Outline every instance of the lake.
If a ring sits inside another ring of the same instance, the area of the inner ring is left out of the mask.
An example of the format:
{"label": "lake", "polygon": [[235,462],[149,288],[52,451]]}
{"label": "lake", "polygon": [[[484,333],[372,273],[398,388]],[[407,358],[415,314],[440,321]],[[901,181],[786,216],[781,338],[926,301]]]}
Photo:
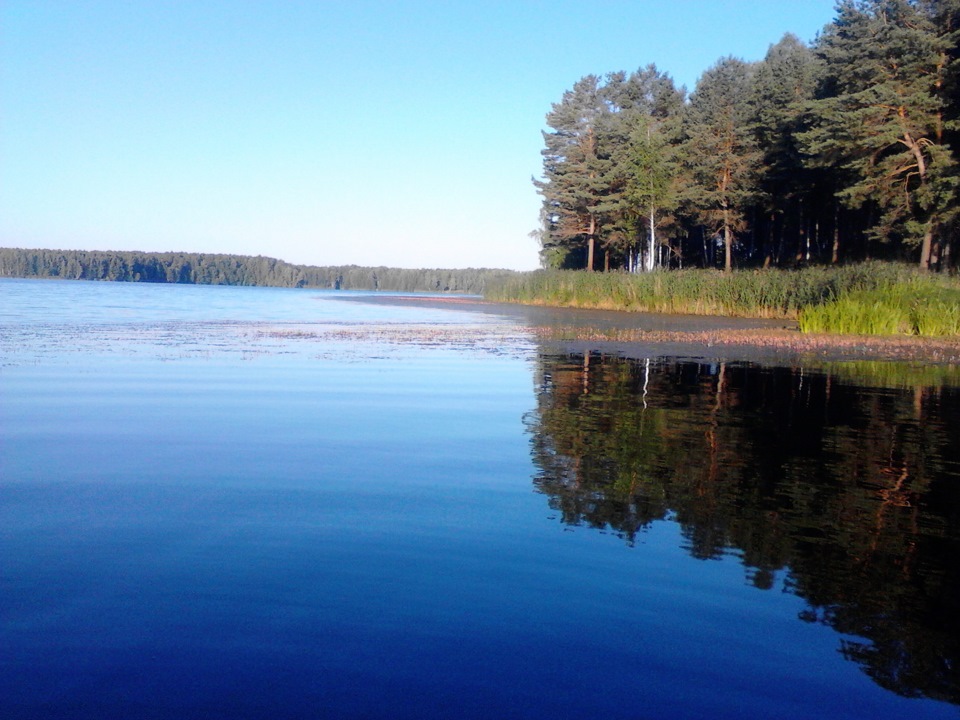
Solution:
{"label": "lake", "polygon": [[[960,384],[953,369],[860,363],[804,367],[667,356],[635,357],[557,346],[515,312],[398,303],[332,291],[51,281],[2,280],[0,301],[0,718],[957,718],[960,699]],[[567,327],[578,315],[557,313]]]}

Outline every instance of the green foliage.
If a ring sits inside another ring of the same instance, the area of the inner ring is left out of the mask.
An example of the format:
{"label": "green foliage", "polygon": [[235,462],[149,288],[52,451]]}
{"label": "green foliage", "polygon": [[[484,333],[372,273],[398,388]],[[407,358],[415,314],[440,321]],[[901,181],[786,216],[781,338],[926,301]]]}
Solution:
{"label": "green foliage", "polygon": [[701,75],[688,103],[666,74],[651,66],[631,74],[617,72],[580,79],[547,116],[543,179],[534,181],[544,200],[541,216],[542,267],[598,269],[594,256],[601,252],[603,268],[753,267],[845,262],[875,258],[919,261],[922,268],[950,269],[956,265],[955,240],[960,223],[960,0],[839,0],[834,18],[810,47],[789,33],[771,47],[761,63],[747,63],[734,57],[723,58]]}
{"label": "green foliage", "polygon": [[291,287],[304,287],[411,292],[450,292],[482,294],[490,280],[510,276],[511,270],[463,269],[459,270],[375,268],[354,266],[324,267],[294,265],[274,258],[170,252],[164,253],[21,249],[17,248],[0,248],[0,277],[36,277],[139,282]]}
{"label": "green foliage", "polygon": [[[552,108],[545,120],[551,132],[544,132],[543,178],[533,182],[543,199],[539,235],[543,249],[542,256],[544,266],[564,267],[570,265],[594,270],[596,253],[601,247],[608,253],[604,264],[609,264],[611,251],[621,258],[635,252],[638,244],[636,213],[639,171],[635,164],[663,163],[664,152],[660,140],[661,125],[683,110],[683,97],[668,76],[650,66],[628,76],[624,73],[611,73],[603,83],[595,74],[581,78]],[[639,160],[633,148],[639,142],[635,130],[642,125],[645,139],[656,139],[660,145],[649,145],[646,160]],[[643,197],[643,215],[647,214],[651,200],[649,193]],[[648,157],[655,147],[659,158]],[[654,197],[660,202],[661,190]]]}
{"label": "green foliage", "polygon": [[[804,221],[812,214],[810,208],[815,202],[822,205],[829,211],[834,190],[831,175],[808,166],[800,149],[799,135],[805,128],[803,111],[817,89],[819,66],[811,49],[794,35],[788,34],[770,48],[764,60],[755,67],[750,101],[753,111],[753,130],[763,157],[756,206],[762,209],[768,225],[769,242],[763,251],[764,262],[778,263],[791,255],[807,258],[811,250],[806,244]],[[832,242],[829,258],[835,260]]]}
{"label": "green foliage", "polygon": [[[672,229],[675,223],[674,215],[680,203],[681,191],[679,182],[678,147],[673,140],[679,131],[679,124],[672,118],[662,120],[648,115],[638,114],[626,123],[629,135],[623,146],[622,162],[627,174],[625,197],[628,204],[624,214],[631,231],[627,237],[635,238],[647,233],[647,242],[641,267],[647,271],[656,268],[660,243],[657,237],[657,230]],[[629,243],[625,249],[629,252],[633,249]]]}
{"label": "green foliage", "polygon": [[833,301],[804,309],[799,316],[800,329],[806,332],[825,332],[855,334],[888,335],[902,334],[935,337],[960,336],[960,284],[943,278],[911,277],[899,282],[884,282],[878,287],[856,289],[843,293]]}
{"label": "green foliage", "polygon": [[919,282],[913,269],[902,265],[875,262],[841,267],[816,267],[799,270],[769,269],[721,273],[711,270],[695,269],[645,274],[610,273],[600,275],[571,271],[542,271],[515,274],[492,283],[485,295],[488,299],[546,305],[634,311],[779,318],[795,318],[808,308],[835,302],[847,293]]}
{"label": "green foliage", "polygon": [[728,57],[721,60],[701,76],[691,100],[685,127],[685,157],[690,168],[692,181],[688,189],[688,196],[702,222],[711,232],[722,234],[725,251],[725,270],[732,270],[733,234],[746,229],[747,207],[756,197],[760,170],[761,152],[755,136],[749,102],[753,70],[752,66],[736,58]]}
{"label": "green foliage", "polygon": [[546,119],[552,132],[544,134],[545,148],[543,152],[544,181],[534,181],[544,200],[543,211],[544,225],[542,237],[545,247],[559,247],[587,243],[589,255],[588,269],[592,269],[593,254],[597,238],[604,233],[616,194],[611,178],[612,164],[605,132],[609,110],[604,100],[601,82],[597,76],[591,75],[580,79],[570,91],[565,92],[560,103],[555,104]]}
{"label": "green foliage", "polygon": [[944,130],[949,101],[944,89],[948,71],[951,38],[922,5],[902,0],[844,0],[838,4],[838,16],[818,41],[816,50],[824,65],[824,80],[820,98],[810,104],[811,129],[802,136],[812,163],[839,162],[850,175],[838,195],[851,208],[870,206],[880,211],[868,232],[879,240],[897,239],[921,249],[920,266],[928,267],[944,228],[956,215],[957,161],[945,141]]}

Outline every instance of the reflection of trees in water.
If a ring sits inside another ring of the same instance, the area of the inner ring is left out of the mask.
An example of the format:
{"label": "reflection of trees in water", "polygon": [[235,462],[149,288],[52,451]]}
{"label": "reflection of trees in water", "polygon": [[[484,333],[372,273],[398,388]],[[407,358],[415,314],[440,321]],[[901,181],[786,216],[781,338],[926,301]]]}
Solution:
{"label": "reflection of trees in water", "polygon": [[630,543],[653,521],[670,518],[680,524],[691,556],[710,559],[732,551],[740,555],[753,585],[768,590],[779,582],[809,603],[800,619],[822,622],[855,639],[843,639],[840,650],[882,686],[904,695],[920,695],[960,704],[960,428],[951,423],[960,410],[960,390],[954,388],[866,389],[831,374],[807,374],[798,369],[621,360],[596,356],[542,358],[538,376],[538,408],[527,417],[534,459],[541,471],[534,481],[566,523],[612,529]]}

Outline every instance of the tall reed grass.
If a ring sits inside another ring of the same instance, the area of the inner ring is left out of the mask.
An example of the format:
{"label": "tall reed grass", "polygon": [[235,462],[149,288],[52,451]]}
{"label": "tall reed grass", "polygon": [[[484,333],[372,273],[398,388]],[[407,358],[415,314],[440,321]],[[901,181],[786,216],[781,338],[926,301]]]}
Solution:
{"label": "tall reed grass", "polygon": [[726,273],[710,270],[661,271],[639,274],[568,271],[538,271],[513,275],[490,285],[485,295],[488,300],[554,306],[652,312],[796,319],[803,331],[878,334],[910,334],[940,336],[960,334],[960,282],[940,276],[920,275],[913,267],[893,263],[871,262],[839,267],[818,267],[795,270],[761,270]]}
{"label": "tall reed grass", "polygon": [[886,335],[902,334],[932,337],[960,336],[960,286],[940,278],[915,276],[906,281],[869,289],[851,291],[831,302],[806,308],[800,314],[798,320],[800,329],[805,332],[823,332]]}

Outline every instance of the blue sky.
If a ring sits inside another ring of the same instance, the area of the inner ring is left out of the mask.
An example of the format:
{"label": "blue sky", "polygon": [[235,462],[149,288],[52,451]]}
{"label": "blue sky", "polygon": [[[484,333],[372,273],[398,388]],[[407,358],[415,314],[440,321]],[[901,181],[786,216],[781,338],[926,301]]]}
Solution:
{"label": "blue sky", "polygon": [[1,0],[0,5],[0,246],[214,252],[276,256],[294,263],[380,265],[403,267],[536,267],[538,246],[527,234],[537,226],[539,199],[529,179],[540,172],[543,121],[552,104],[583,75],[633,70],[652,62],[692,90],[699,75],[725,54],[756,61],[788,30],[808,41],[833,17],[834,0],[734,0],[481,2],[354,0],[338,2],[178,0]]}

